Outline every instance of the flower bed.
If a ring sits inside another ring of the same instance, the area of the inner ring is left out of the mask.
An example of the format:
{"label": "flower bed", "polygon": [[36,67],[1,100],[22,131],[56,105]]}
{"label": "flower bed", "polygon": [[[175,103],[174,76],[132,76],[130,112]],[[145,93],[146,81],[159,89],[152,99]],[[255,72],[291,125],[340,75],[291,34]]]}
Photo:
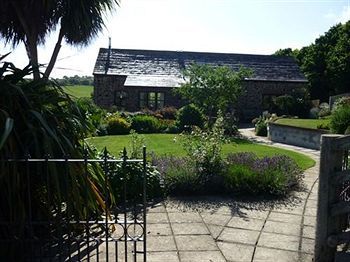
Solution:
{"label": "flower bed", "polygon": [[173,195],[180,195],[223,194],[260,194],[285,195],[289,192],[297,187],[302,178],[302,171],[292,159],[286,156],[278,156],[259,158],[254,153],[237,153],[235,154],[229,154],[226,159],[222,162],[222,167],[220,171],[213,173],[203,172],[203,169],[195,164],[191,158],[187,157],[175,157],[171,156],[153,157],[153,163],[159,171],[163,180],[166,194]]}

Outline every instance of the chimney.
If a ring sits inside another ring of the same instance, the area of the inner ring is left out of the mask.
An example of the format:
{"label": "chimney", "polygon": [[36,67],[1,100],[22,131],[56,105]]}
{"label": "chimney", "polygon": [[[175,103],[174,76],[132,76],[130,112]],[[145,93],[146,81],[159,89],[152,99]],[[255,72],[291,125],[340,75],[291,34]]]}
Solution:
{"label": "chimney", "polygon": [[111,37],[109,37],[109,42],[108,49],[107,58],[105,66],[105,73],[106,75],[109,69],[110,64],[111,48]]}

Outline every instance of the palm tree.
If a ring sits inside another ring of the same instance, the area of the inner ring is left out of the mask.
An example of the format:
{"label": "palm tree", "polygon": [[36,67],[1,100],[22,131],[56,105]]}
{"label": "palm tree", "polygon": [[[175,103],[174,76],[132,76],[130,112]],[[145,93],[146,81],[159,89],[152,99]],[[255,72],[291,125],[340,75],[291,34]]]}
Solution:
{"label": "palm tree", "polygon": [[37,45],[45,43],[47,35],[59,26],[59,32],[57,41],[50,60],[44,73],[43,77],[47,79],[50,75],[55,63],[60,50],[63,38],[68,44],[75,45],[87,45],[102,29],[104,25],[103,16],[105,12],[113,10],[115,3],[117,6],[120,0],[85,0],[83,1],[71,0],[0,0],[0,37],[4,38],[6,43],[12,44],[14,47],[23,42],[25,46],[30,63],[34,69],[33,75],[35,80],[40,78],[39,70]]}

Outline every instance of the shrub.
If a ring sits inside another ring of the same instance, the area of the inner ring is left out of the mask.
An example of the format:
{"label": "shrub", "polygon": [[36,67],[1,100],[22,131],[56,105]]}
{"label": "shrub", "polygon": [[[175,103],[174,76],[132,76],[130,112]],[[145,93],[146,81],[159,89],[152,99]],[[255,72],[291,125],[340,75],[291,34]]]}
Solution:
{"label": "shrub", "polygon": [[228,155],[227,160],[229,167],[224,175],[224,181],[226,189],[230,191],[246,192],[251,193],[268,193],[278,195],[284,195],[293,187],[299,184],[302,177],[302,172],[295,162],[290,157],[284,156],[265,157],[260,159],[255,155],[251,153],[241,153]]}
{"label": "shrub", "polygon": [[179,133],[179,129],[176,124],[176,121],[174,120],[167,119],[164,119],[160,120],[161,131],[165,133]]}
{"label": "shrub", "polygon": [[222,165],[222,160],[221,155],[222,145],[225,140],[224,135],[223,118],[219,112],[219,116],[214,124],[212,130],[204,131],[197,128],[192,131],[190,135],[186,135],[182,136],[182,143],[183,147],[187,153],[203,176],[211,176],[220,173]]}
{"label": "shrub", "polygon": [[183,107],[178,111],[177,118],[177,124],[180,130],[184,130],[191,126],[196,126],[200,128],[203,128],[205,119],[203,114],[200,110],[199,108],[192,104],[190,104]]}
{"label": "shrub", "polygon": [[161,115],[163,119],[175,120],[176,118],[177,112],[178,110],[174,107],[164,107],[161,109],[156,111],[156,114]]}
{"label": "shrub", "polygon": [[143,148],[145,145],[145,140],[144,136],[137,134],[138,133],[134,131],[136,130],[132,130],[130,131],[131,137],[130,147],[131,149],[131,158],[137,158],[141,159],[143,156]]}
{"label": "shrub", "polygon": [[318,114],[318,117],[321,118],[331,115],[331,110],[328,108],[321,108]]}
{"label": "shrub", "polygon": [[[111,173],[112,175],[109,179],[112,188],[117,202],[123,198],[124,183],[126,183],[127,192],[126,199],[133,201],[139,201],[142,199],[143,185],[143,180],[144,172],[142,163],[128,163],[124,166],[117,163],[115,170]],[[147,197],[149,199],[160,197],[163,195],[163,190],[160,183],[160,175],[156,168],[148,164],[146,166],[147,185],[146,183]]]}
{"label": "shrub", "polygon": [[257,136],[267,136],[267,125],[268,121],[265,117],[261,116],[260,116],[256,122],[255,127],[255,132]]}
{"label": "shrub", "polygon": [[194,194],[203,191],[203,189],[198,182],[199,180],[199,176],[197,171],[195,167],[189,159],[184,157],[164,156],[160,157],[153,157],[152,161],[159,171],[161,175],[164,185],[165,193],[172,195]]}
{"label": "shrub", "polygon": [[[23,158],[29,156],[33,158],[61,158],[66,155],[76,159],[89,158],[94,158],[92,151],[84,142],[86,135],[93,132],[90,121],[88,122],[79,105],[66,94],[62,88],[49,80],[45,81],[31,79],[34,68],[27,66],[22,70],[16,67],[11,63],[3,63],[0,69],[0,184],[1,190],[0,205],[1,209],[0,216],[0,238],[4,240],[0,248],[2,252],[8,246],[12,251],[12,243],[16,254],[23,252],[23,257],[18,259],[15,255],[7,258],[0,255],[2,261],[21,261],[32,258],[39,253],[27,253],[20,249],[28,235],[28,218],[32,221],[57,221],[58,217],[63,221],[74,220],[78,221],[86,219],[86,214],[93,214],[97,220],[106,208],[102,204],[109,189],[105,184],[105,180],[102,169],[95,163],[89,163],[88,168],[82,163],[77,162],[66,165],[59,163],[50,163],[45,165],[38,163],[26,164],[18,162],[13,163],[2,160],[9,158]],[[63,227],[61,232],[51,230],[39,222],[33,228],[34,237],[38,239],[47,239],[49,233],[54,239],[67,231]],[[45,248],[41,243],[37,247],[42,247],[44,252]],[[32,196],[28,200],[28,193]],[[6,227],[3,221],[8,222]],[[73,231],[75,227],[69,227]],[[6,243],[6,239],[11,241]]]}
{"label": "shrub", "polygon": [[334,107],[332,108],[336,109],[337,107],[341,107],[345,105],[350,105],[350,97],[342,97],[338,99],[337,100],[334,104]]}
{"label": "shrub", "polygon": [[279,96],[274,99],[274,102],[277,107],[278,113],[281,114],[287,114],[287,115],[291,114],[291,112],[293,108],[295,102],[293,97],[290,95],[282,95],[284,96]]}
{"label": "shrub", "polygon": [[136,132],[141,133],[156,133],[160,131],[161,130],[161,126],[159,121],[156,117],[152,116],[144,115],[137,115],[132,118],[131,128],[135,130]]}
{"label": "shrub", "polygon": [[332,113],[331,118],[330,124],[331,130],[332,132],[340,134],[344,134],[346,130],[350,125],[350,104],[343,104],[345,105],[335,107],[335,108]]}
{"label": "shrub", "polygon": [[231,136],[236,135],[238,132],[237,122],[238,122],[237,118],[232,114],[230,113],[225,115],[224,123],[224,127],[225,133],[226,135]]}
{"label": "shrub", "polygon": [[101,134],[101,126],[105,125],[105,122],[104,117],[105,119],[107,112],[103,109],[102,109],[96,105],[94,103],[90,98],[80,98],[76,100],[76,105],[84,118],[88,122],[94,127],[94,130],[93,135],[96,134]]}
{"label": "shrub", "polygon": [[120,117],[114,116],[107,118],[107,131],[109,135],[122,135],[129,134],[131,124],[124,119]]}

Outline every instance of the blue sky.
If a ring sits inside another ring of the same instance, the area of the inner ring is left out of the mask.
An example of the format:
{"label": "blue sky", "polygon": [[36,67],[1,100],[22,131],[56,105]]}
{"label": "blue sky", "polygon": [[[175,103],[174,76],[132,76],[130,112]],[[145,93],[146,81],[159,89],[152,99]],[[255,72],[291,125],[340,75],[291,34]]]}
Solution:
{"label": "blue sky", "polygon": [[[124,48],[223,52],[263,54],[272,54],[276,49],[289,47],[300,48],[311,43],[334,24],[350,20],[350,4],[348,0],[210,0],[122,0],[120,7],[106,17],[107,28],[87,47],[80,48],[64,45],[61,50],[58,61],[52,75],[54,77],[60,77],[64,75],[91,75],[99,47],[107,47],[109,35],[112,39],[112,48]],[[55,43],[56,32],[48,38],[46,45],[40,48],[40,63],[47,63]],[[24,66],[28,62],[23,46],[18,46],[7,60],[14,61],[17,66]],[[0,41],[0,54],[12,50],[11,46],[6,46]]]}

